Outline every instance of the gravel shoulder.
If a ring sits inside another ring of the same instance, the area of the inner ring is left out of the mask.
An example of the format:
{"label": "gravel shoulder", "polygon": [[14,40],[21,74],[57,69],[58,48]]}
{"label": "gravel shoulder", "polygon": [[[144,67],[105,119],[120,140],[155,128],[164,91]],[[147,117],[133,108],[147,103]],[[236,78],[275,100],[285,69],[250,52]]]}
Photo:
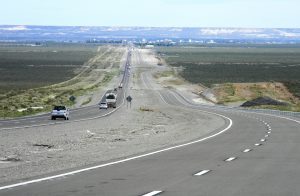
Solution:
{"label": "gravel shoulder", "polygon": [[131,107],[124,105],[115,113],[107,117],[94,120],[49,126],[14,130],[5,130],[0,132],[0,183],[4,183],[76,167],[81,167],[124,157],[186,142],[199,138],[225,126],[225,120],[214,115],[205,114],[197,110],[176,106],[166,105],[155,91],[163,89],[163,87],[153,79],[149,80],[153,89],[144,84],[141,77],[143,72],[151,72],[157,68],[153,54],[147,50],[136,50],[133,52],[132,61],[132,76],[130,80],[128,93],[133,97],[133,102]]}

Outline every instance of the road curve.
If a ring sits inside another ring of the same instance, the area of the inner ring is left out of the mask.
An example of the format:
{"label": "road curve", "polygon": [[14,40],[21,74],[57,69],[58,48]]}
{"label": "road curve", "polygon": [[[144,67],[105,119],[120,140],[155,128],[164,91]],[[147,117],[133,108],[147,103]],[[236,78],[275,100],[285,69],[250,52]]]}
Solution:
{"label": "road curve", "polygon": [[[179,93],[169,90],[157,91],[153,89],[153,96],[159,96],[162,102],[179,107],[189,108],[220,116],[226,121],[226,125],[203,137],[187,143],[119,160],[73,171],[66,171],[62,173],[7,185],[0,186],[0,195],[6,196],[11,195],[74,195],[133,196],[169,195],[176,196],[187,195],[191,196],[208,195],[236,196],[271,195],[299,195],[300,191],[299,183],[300,179],[300,157],[299,153],[300,143],[300,121],[286,117],[238,110],[219,107],[206,107],[192,103]],[[145,87],[152,89],[147,73],[144,77]]]}

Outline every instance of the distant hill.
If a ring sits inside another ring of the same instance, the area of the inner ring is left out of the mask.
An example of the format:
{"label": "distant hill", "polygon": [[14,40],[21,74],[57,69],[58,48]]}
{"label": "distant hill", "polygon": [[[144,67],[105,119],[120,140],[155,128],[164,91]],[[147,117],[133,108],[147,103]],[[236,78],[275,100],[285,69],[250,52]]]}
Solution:
{"label": "distant hill", "polygon": [[166,28],[158,27],[98,27],[76,26],[37,26],[15,25],[0,25],[0,41],[68,41],[83,42],[89,40],[134,40],[136,41],[145,39],[148,40],[155,40],[168,39],[176,41],[185,40],[185,41],[202,40],[225,40],[233,42],[237,40],[243,40],[257,42],[268,42],[291,43],[300,43],[300,29],[296,29],[278,28],[274,29],[252,28],[180,28],[164,27]]}

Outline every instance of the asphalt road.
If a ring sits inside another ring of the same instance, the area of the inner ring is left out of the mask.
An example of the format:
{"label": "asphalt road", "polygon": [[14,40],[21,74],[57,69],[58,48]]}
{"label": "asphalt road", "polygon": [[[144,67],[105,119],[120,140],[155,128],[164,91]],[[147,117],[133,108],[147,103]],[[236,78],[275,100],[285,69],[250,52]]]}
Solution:
{"label": "asphalt road", "polygon": [[[99,105],[89,106],[70,110],[70,120],[66,121],[63,119],[51,120],[51,115],[49,111],[49,113],[35,116],[19,118],[11,120],[0,120],[0,130],[9,129],[26,128],[42,126],[46,126],[53,125],[61,123],[71,123],[75,121],[82,121],[96,118],[100,118],[104,116],[109,115],[118,109],[118,106],[122,105],[124,101],[124,96],[125,96],[128,83],[129,69],[131,61],[131,52],[128,52],[127,59],[124,65],[124,71],[120,80],[120,84],[122,84],[122,88],[118,88],[117,93],[117,109],[113,108],[108,108],[107,110],[99,109]],[[105,99],[105,94],[111,91],[111,89],[105,92],[104,95],[99,95],[99,103]]]}
{"label": "asphalt road", "polygon": [[[300,156],[299,152],[300,146],[300,122],[295,119],[281,116],[243,111],[219,107],[206,107],[192,104],[181,95],[170,90],[158,91],[153,91],[153,96],[159,96],[163,103],[202,111],[204,113],[213,113],[223,118],[226,123],[223,127],[201,138],[196,139],[188,143],[163,149],[114,161],[76,170],[62,172],[48,176],[44,176],[13,184],[0,186],[0,196],[17,195],[27,196],[44,195],[67,195],[136,196],[166,195],[175,196],[193,196],[206,195],[221,196],[286,195],[292,196],[300,194],[300,189],[298,185],[300,181]],[[147,88],[152,89],[146,74],[144,81]]]}

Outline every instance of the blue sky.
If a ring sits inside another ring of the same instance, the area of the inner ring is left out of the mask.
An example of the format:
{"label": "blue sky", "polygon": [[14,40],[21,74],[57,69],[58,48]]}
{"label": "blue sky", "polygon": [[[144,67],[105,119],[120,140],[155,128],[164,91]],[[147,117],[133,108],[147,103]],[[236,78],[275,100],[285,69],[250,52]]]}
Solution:
{"label": "blue sky", "polygon": [[140,26],[163,27],[237,27],[258,28],[262,27],[267,28],[300,28],[300,0],[122,0],[40,0],[0,0],[0,25],[6,25],[10,24],[17,25],[42,25],[99,26]]}

